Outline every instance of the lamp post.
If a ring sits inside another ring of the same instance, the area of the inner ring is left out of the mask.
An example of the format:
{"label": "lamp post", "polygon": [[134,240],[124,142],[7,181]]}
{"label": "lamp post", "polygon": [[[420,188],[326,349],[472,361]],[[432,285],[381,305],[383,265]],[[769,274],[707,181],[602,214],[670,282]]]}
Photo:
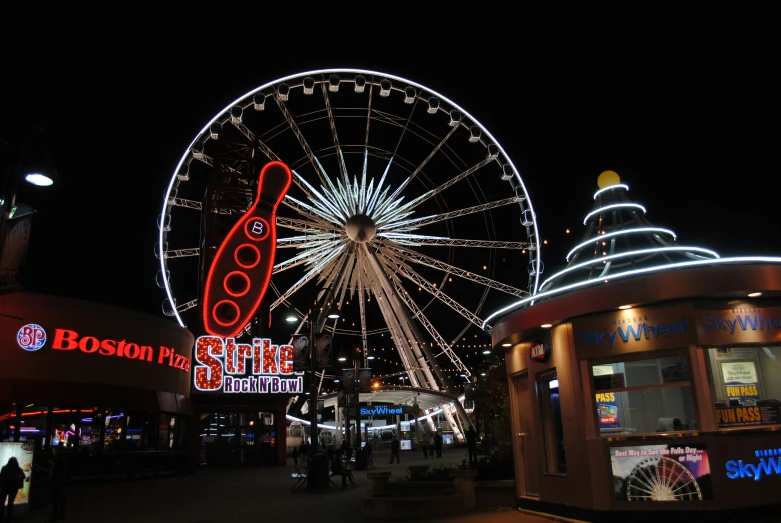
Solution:
{"label": "lamp post", "polygon": [[[46,153],[35,155],[25,155],[28,144],[28,137],[29,133],[25,133],[18,147],[18,159],[12,159],[12,145],[0,139],[0,144],[5,146],[7,156],[4,160],[5,166],[3,174],[3,185],[0,189],[0,201],[2,205],[2,213],[0,213],[0,267],[3,273],[7,270],[14,271],[14,266],[5,267],[3,258],[4,248],[8,231],[8,223],[15,213],[17,193],[21,179],[34,186],[47,187],[57,182],[57,173]],[[4,288],[6,285],[4,273],[0,280],[0,288]],[[35,130],[43,133],[42,129],[36,127]]]}
{"label": "lamp post", "polygon": [[[315,301],[308,314],[309,334],[310,380],[310,405],[309,409],[310,417],[310,434],[311,442],[309,452],[310,464],[316,458],[319,442],[317,436],[318,431],[317,408],[317,387],[315,379],[316,367],[316,345],[315,334],[317,318],[313,319],[314,314],[317,309],[318,298],[316,297]],[[332,288],[328,286],[323,297],[323,301],[328,305],[327,299],[334,294]],[[329,310],[328,314],[328,318],[334,319],[340,316],[333,310]]]}

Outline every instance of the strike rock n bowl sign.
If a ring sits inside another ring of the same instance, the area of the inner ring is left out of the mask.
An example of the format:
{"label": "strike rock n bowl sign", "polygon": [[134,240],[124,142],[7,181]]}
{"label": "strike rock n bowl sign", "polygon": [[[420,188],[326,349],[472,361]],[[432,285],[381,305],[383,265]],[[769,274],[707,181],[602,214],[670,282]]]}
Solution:
{"label": "strike rock n bowl sign", "polygon": [[201,392],[206,392],[276,394],[299,393],[303,391],[303,372],[294,372],[294,353],[292,345],[273,345],[270,339],[254,338],[251,344],[236,343],[234,338],[221,338],[217,336],[201,336],[196,341],[195,347],[194,388]]}

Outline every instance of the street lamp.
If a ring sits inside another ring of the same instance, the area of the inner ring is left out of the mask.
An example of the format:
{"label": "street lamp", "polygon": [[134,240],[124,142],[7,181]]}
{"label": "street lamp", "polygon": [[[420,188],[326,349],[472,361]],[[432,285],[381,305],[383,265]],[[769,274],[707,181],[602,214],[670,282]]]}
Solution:
{"label": "street lamp", "polygon": [[[3,253],[8,231],[8,222],[14,217],[17,208],[16,201],[18,189],[22,180],[36,186],[47,187],[56,183],[59,178],[44,146],[30,152],[29,132],[24,134],[20,144],[16,146],[2,140],[0,142],[5,148],[3,162],[5,166],[3,170],[3,183],[0,189],[0,204],[2,208],[0,215],[0,268],[2,272],[0,279],[0,290],[5,289],[9,284],[8,280],[12,277],[13,271],[18,270],[12,263],[6,263],[3,259]],[[34,130],[43,133],[41,128],[35,126]]]}
{"label": "street lamp", "polygon": [[[309,330],[310,384],[309,402],[310,426],[310,464],[314,463],[317,453],[319,442],[316,436],[318,431],[317,408],[317,387],[315,378],[316,368],[316,345],[315,334],[317,318],[313,319],[318,303],[317,296],[308,313],[307,318]],[[328,297],[334,295],[333,289],[328,287],[322,296],[323,301],[329,307]],[[335,307],[331,307],[326,316],[331,319],[338,319],[339,314]]]}

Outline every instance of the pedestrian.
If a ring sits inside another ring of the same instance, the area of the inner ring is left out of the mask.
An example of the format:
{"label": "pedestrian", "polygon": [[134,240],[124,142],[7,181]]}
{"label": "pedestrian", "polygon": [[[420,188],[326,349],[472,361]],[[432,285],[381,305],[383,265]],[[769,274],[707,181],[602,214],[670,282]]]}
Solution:
{"label": "pedestrian", "polygon": [[[13,514],[14,504],[18,491],[24,487],[25,473],[21,468],[16,457],[11,457],[6,464],[0,470],[0,522],[4,521],[11,522]],[[7,509],[3,507],[7,498],[8,502]],[[6,513],[2,514],[5,509]]]}
{"label": "pedestrian", "polygon": [[428,444],[427,439],[428,439],[424,434],[423,438],[422,447],[424,458],[428,458]]}
{"label": "pedestrian", "polygon": [[468,445],[469,462],[470,464],[477,462],[477,436],[474,429],[471,425],[466,432],[467,447]]}
{"label": "pedestrian", "polygon": [[400,464],[399,452],[400,448],[400,444],[395,435],[394,434],[391,444],[391,451],[390,464],[392,464],[395,457],[397,463]]}
{"label": "pedestrian", "polygon": [[65,489],[68,475],[67,466],[65,459],[61,452],[56,451],[50,459],[50,478],[52,505],[52,510],[50,522],[58,521],[65,518]]}
{"label": "pedestrian", "polygon": [[442,457],[442,453],[443,439],[442,435],[438,432],[435,436],[435,446],[437,454],[437,457]]}
{"label": "pedestrian", "polygon": [[431,458],[434,458],[435,454],[435,437],[434,435],[430,435],[428,439],[429,454]]}
{"label": "pedestrian", "polygon": [[341,484],[342,488],[347,488],[347,480],[349,479],[351,486],[356,486],[351,471],[346,469],[342,461],[342,457],[337,453],[331,453],[331,476],[341,476],[342,483]]}

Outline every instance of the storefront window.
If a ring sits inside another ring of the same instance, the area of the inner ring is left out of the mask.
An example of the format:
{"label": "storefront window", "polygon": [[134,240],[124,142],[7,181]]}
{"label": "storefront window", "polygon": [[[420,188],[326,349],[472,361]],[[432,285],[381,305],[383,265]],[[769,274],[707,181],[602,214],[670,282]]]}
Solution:
{"label": "storefront window", "polygon": [[543,425],[543,432],[545,452],[545,473],[561,474],[566,473],[567,469],[563,437],[563,426],[560,406],[559,383],[555,372],[549,372],[537,377],[537,388]]}
{"label": "storefront window", "polygon": [[717,415],[717,421],[720,428],[781,424],[781,346],[761,347],[709,348],[708,353],[711,381]]}
{"label": "storefront window", "polygon": [[72,409],[55,406],[52,411],[53,419],[53,424],[51,434],[51,447],[66,448],[72,452],[84,448],[89,448],[91,441],[92,409]]}
{"label": "storefront window", "polygon": [[598,364],[592,366],[592,375],[596,394],[595,405],[600,434],[629,434],[697,430],[696,417],[691,389],[688,359],[684,356],[666,357]]}
{"label": "storefront window", "polygon": [[16,420],[16,404],[10,403],[0,404],[0,441],[5,442],[12,442],[14,439],[14,435]]}

